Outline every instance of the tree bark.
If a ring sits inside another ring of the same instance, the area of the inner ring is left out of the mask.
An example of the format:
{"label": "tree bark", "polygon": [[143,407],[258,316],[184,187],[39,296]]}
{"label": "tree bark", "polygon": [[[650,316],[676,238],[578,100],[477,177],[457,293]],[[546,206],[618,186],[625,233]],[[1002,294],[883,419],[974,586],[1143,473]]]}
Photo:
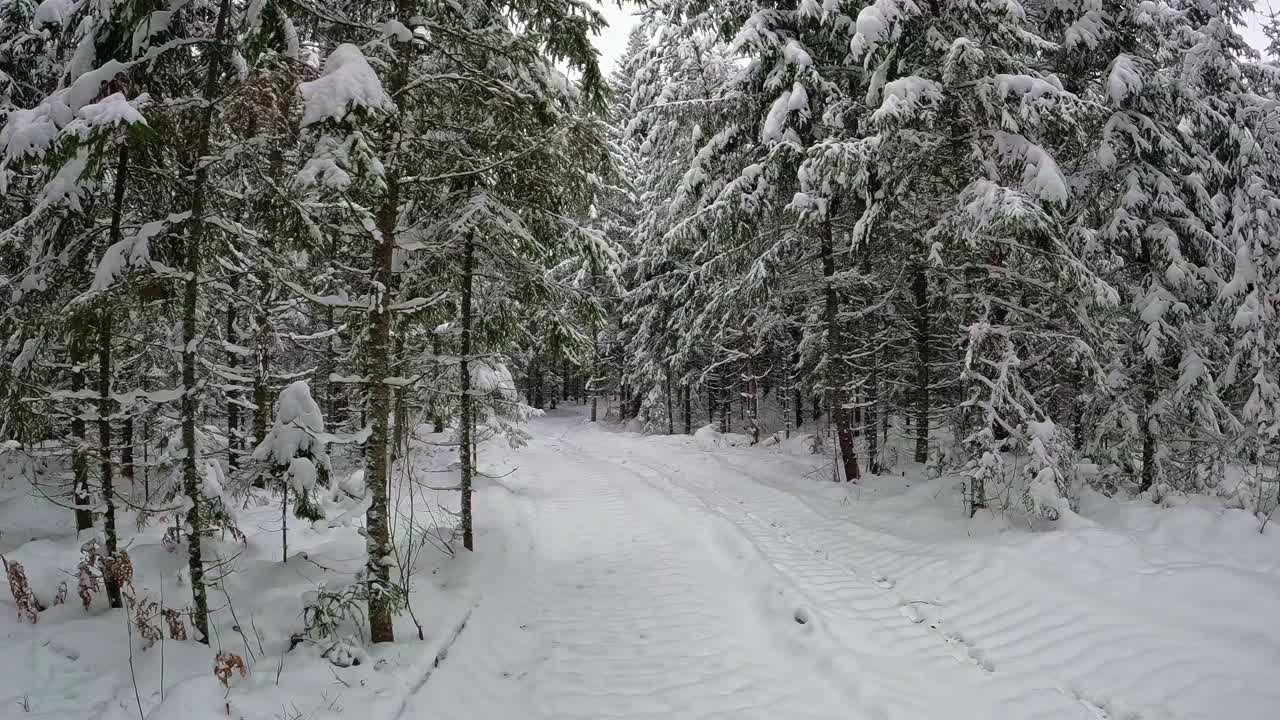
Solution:
{"label": "tree bark", "polygon": [[367,457],[371,503],[366,513],[367,578],[370,584],[369,615],[371,640],[375,643],[394,641],[391,606],[387,598],[391,580],[387,559],[391,554],[388,514],[388,445],[390,438],[389,415],[391,411],[390,389],[386,382],[390,369],[390,340],[392,315],[389,307],[394,244],[399,205],[397,171],[388,172],[387,192],[377,216],[379,234],[372,253],[371,291],[376,297],[370,309],[370,339],[368,359],[369,389],[368,413],[372,429]]}
{"label": "tree bark", "polygon": [[588,383],[591,403],[590,422],[597,422],[599,373],[600,367],[599,336],[598,329],[593,332],[593,356],[591,377]]}
{"label": "tree bark", "polygon": [[[99,396],[97,425],[99,438],[100,490],[104,504],[104,515],[105,557],[109,560],[114,559],[118,548],[118,536],[116,526],[111,449],[111,425],[110,421],[111,403],[111,342],[112,322],[110,309],[104,307],[99,309],[98,326],[98,386]],[[122,601],[119,581],[108,565],[108,571],[103,573],[104,588],[110,608],[122,608]]]}
{"label": "tree bark", "polygon": [[669,435],[674,434],[674,413],[672,393],[672,374],[670,368],[666,368],[665,387],[667,418],[668,432]]}
{"label": "tree bark", "polygon": [[461,518],[464,548],[473,550],[473,526],[471,494],[473,467],[471,446],[473,441],[472,433],[473,411],[469,371],[469,362],[472,349],[472,286],[474,254],[473,233],[467,232],[464,242],[463,269],[461,280],[461,313],[462,317],[460,367],[460,387],[461,391],[460,412]]}
{"label": "tree bark", "polygon": [[854,448],[853,435],[848,412],[843,406],[841,387],[844,383],[844,376],[838,371],[845,366],[842,356],[844,349],[842,330],[839,317],[839,300],[834,278],[836,270],[835,266],[833,233],[830,219],[826,217],[820,225],[821,254],[824,282],[824,305],[827,334],[827,349],[828,355],[826,367],[827,405],[832,421],[836,428],[840,457],[843,463],[845,481],[855,481],[861,476]]}
{"label": "tree bark", "polygon": [[692,434],[691,392],[688,382],[683,383],[683,408],[684,430],[684,434]]}
{"label": "tree bark", "polygon": [[1148,490],[1154,485],[1155,471],[1156,438],[1150,429],[1151,425],[1151,413],[1156,400],[1154,363],[1147,359],[1144,363],[1143,384],[1143,412],[1141,418],[1142,458],[1141,477],[1139,491],[1144,492]]}
{"label": "tree bark", "polygon": [[134,487],[135,477],[134,452],[133,445],[133,428],[134,422],[132,417],[126,417],[123,424],[121,439],[121,458],[122,476],[129,481],[130,487]]}
{"label": "tree bark", "polygon": [[[100,485],[104,503],[104,529],[106,558],[114,561],[118,547],[111,450],[112,372],[112,349],[113,315],[108,303],[105,299],[98,313],[98,378],[99,402],[98,413]],[[129,152],[127,141],[121,144],[118,153],[110,230],[110,242],[114,244],[122,241],[122,215],[128,174]],[[123,607],[119,579],[112,571],[104,572],[104,587],[111,608]]]}
{"label": "tree bark", "polygon": [[[78,533],[93,528],[93,517],[90,505],[91,497],[89,484],[88,459],[85,454],[86,430],[80,403],[76,400],[72,402],[71,437],[74,446],[72,452],[73,502]],[[84,351],[78,338],[73,338],[69,353],[69,359],[71,366],[71,390],[77,394],[84,389]]]}
{"label": "tree bark", "polygon": [[[239,445],[240,419],[239,392],[234,390],[227,390],[227,430],[228,452],[228,467],[233,471],[239,467]],[[229,302],[227,306],[224,335],[226,342],[235,345],[237,337],[235,332],[236,302]],[[234,349],[227,352],[227,365],[234,375],[239,361],[238,354]],[[234,291],[238,288],[239,278],[232,278],[229,283]]]}
{"label": "tree bark", "polygon": [[719,380],[719,388],[720,400],[719,404],[720,418],[720,422],[719,431],[725,434],[729,433],[731,428],[730,407],[730,401],[729,396],[730,390],[726,373],[721,369]]}
{"label": "tree bark", "polygon": [[930,389],[931,379],[930,375],[931,355],[928,283],[925,266],[921,263],[917,268],[913,282],[913,289],[915,309],[915,330],[917,354],[917,364],[915,398],[915,423],[916,439],[914,451],[914,460],[918,463],[926,463],[928,459],[930,424]]}
{"label": "tree bark", "polygon": [[199,403],[196,373],[197,315],[201,247],[206,225],[205,220],[208,168],[206,160],[209,154],[214,102],[218,92],[219,76],[227,39],[231,0],[221,0],[215,28],[215,45],[210,53],[203,96],[207,102],[201,107],[193,160],[196,165],[191,193],[191,216],[188,227],[184,257],[183,329],[181,427],[182,440],[185,451],[182,464],[183,488],[191,503],[186,520],[192,531],[188,540],[188,562],[193,598],[191,620],[201,643],[209,644],[208,609],[201,544],[204,532],[202,485],[200,478],[196,437]]}
{"label": "tree bark", "polygon": [[[874,314],[868,314],[864,321],[867,330],[866,338],[871,348],[870,355],[869,387],[863,412],[864,428],[868,451],[867,468],[869,474],[878,475],[881,471],[879,458],[878,414],[880,398],[880,379],[879,326],[878,317]],[[871,272],[870,249],[864,241],[862,256],[862,270],[864,277],[870,277]]]}
{"label": "tree bark", "polygon": [[[369,391],[368,410],[372,430],[367,457],[371,503],[366,513],[366,567],[369,584],[369,616],[371,640],[375,643],[394,641],[391,606],[387,598],[391,580],[387,559],[391,554],[388,514],[388,445],[390,438],[389,415],[391,411],[390,389],[386,381],[390,371],[390,343],[392,314],[390,310],[394,247],[399,205],[399,172],[394,167],[387,172],[386,192],[377,215],[378,234],[372,253],[371,292],[375,297],[370,310],[370,338],[368,360]],[[389,140],[396,142],[398,131],[391,130]]]}

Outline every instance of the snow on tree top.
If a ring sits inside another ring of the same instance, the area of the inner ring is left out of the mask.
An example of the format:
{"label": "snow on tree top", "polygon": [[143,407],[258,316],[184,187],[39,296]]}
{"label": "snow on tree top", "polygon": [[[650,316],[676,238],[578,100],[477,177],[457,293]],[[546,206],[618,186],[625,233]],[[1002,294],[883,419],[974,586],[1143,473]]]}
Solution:
{"label": "snow on tree top", "polygon": [[319,407],[313,399],[307,381],[298,380],[286,387],[279,396],[276,415],[272,428],[265,439],[253,452],[254,460],[271,460],[277,465],[289,465],[293,458],[309,454],[318,456],[325,450],[319,436],[324,435],[324,421]]}
{"label": "snow on tree top", "polygon": [[856,32],[851,42],[851,49],[856,57],[869,49],[895,37],[897,32],[896,21],[903,12],[917,13],[919,8],[910,0],[877,0],[872,4],[860,10],[855,23]]}
{"label": "snow on tree top", "polygon": [[304,102],[304,114],[302,125],[307,126],[326,120],[342,120],[349,111],[358,107],[373,108],[385,108],[391,104],[376,73],[369,64],[363,53],[355,45],[344,43],[337,46],[326,59],[321,77],[313,81],[302,83],[299,88]]}
{"label": "snow on tree top", "polygon": [[33,15],[33,25],[38,28],[44,24],[62,26],[71,14],[76,4],[75,0],[43,0],[36,9]]}

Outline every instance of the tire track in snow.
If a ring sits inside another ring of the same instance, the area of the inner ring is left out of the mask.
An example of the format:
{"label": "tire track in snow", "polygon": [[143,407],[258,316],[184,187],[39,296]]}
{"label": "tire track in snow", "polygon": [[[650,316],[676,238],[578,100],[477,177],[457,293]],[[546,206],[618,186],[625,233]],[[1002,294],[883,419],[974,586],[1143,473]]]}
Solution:
{"label": "tire track in snow", "polygon": [[[757,530],[763,527],[827,557],[838,557],[853,576],[900,580],[898,590],[917,590],[916,599],[935,598],[942,591],[948,600],[903,612],[907,619],[938,624],[942,639],[994,668],[1004,717],[1029,718],[1079,717],[1080,708],[1095,708],[1109,718],[1264,718],[1280,695],[1271,685],[1233,676],[1218,668],[1240,665],[1222,656],[1221,643],[1197,631],[1178,632],[1124,607],[1106,607],[1100,616],[1094,587],[1072,586],[1045,568],[1043,576],[1028,570],[1023,547],[947,548],[908,540],[864,527],[831,505],[780,489],[743,455],[747,463],[732,462],[724,453],[689,453],[695,464],[714,460],[720,472],[690,473],[665,465],[669,481],[715,505],[747,507]],[[724,466],[746,482],[735,482],[729,490],[742,499],[735,502],[723,494],[717,479],[725,476]],[[1020,591],[1046,586],[1063,594],[1051,604]],[[1257,667],[1268,666],[1266,646],[1240,649],[1257,658]],[[1020,538],[1023,543],[1058,543],[1054,534]]]}
{"label": "tire track in snow", "polygon": [[[903,615],[904,603],[886,590],[883,577],[872,577],[822,551],[799,542],[785,527],[763,519],[744,502],[734,502],[718,491],[700,492],[675,479],[689,475],[661,461],[638,460],[631,454],[629,465],[640,464],[647,472],[639,475],[647,482],[730,522],[754,549],[759,562],[763,562],[806,603],[796,610],[816,619],[835,640],[836,647],[815,647],[816,652],[833,653],[833,666],[868,675],[864,683],[876,687],[876,703],[883,707],[884,718],[972,718],[1035,717],[1035,715],[1009,715],[1008,703],[991,691],[992,683],[978,659],[941,641]],[[1050,707],[1049,717],[1069,717],[1080,708],[1057,693],[1037,689],[1031,693],[1035,702]]]}
{"label": "tire track in snow", "polygon": [[818,678],[796,672],[768,629],[751,622],[751,608],[729,569],[701,545],[699,533],[689,527],[686,512],[649,486],[620,480],[617,466],[586,453],[555,454],[554,441],[545,441],[525,450],[509,501],[534,535],[525,563],[480,600],[469,625],[434,678],[415,701],[412,709],[432,718],[592,718],[701,718],[786,719],[866,717],[849,697]]}

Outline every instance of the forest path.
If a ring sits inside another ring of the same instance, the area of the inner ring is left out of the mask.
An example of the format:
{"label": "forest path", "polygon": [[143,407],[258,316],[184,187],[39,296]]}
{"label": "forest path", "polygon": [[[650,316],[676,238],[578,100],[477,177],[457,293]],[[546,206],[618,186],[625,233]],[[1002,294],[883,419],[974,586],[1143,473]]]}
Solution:
{"label": "forest path", "polygon": [[[575,406],[535,421],[535,440],[509,457],[517,471],[496,481],[503,490],[483,492],[476,516],[490,520],[478,543],[504,541],[509,561],[500,577],[490,577],[465,631],[427,685],[407,703],[405,717],[476,719],[730,718],[783,720],[821,718],[1002,720],[1213,717],[1245,682],[1192,648],[1179,647],[1199,637],[1129,615],[1101,612],[1087,601],[1092,589],[1053,578],[1051,568],[1026,567],[1046,560],[1002,545],[958,548],[878,530],[848,518],[849,504],[799,492],[786,484],[806,483],[788,460],[762,450],[702,451],[687,438],[646,438],[587,425]],[[1251,696],[1220,717],[1257,718],[1275,693],[1255,686]],[[1275,649],[1258,644],[1249,659],[1265,669]],[[1079,552],[1074,534],[1060,552]],[[1042,535],[1021,540],[1043,550]]]}

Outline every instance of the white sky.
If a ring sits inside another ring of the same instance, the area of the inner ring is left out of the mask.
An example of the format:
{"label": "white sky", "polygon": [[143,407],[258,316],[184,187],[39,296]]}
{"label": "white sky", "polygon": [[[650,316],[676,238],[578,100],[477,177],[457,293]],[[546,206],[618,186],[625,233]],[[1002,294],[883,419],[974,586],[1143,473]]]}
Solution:
{"label": "white sky", "polygon": [[[630,2],[623,8],[619,8],[616,0],[597,0],[602,6],[602,11],[610,25],[595,41],[602,54],[603,68],[606,74],[613,69],[615,62],[625,49],[628,33],[638,20],[633,15],[636,9]],[[1261,49],[1266,46],[1266,40],[1261,30],[1261,13],[1255,13],[1241,32],[1246,40],[1255,47]],[[1270,4],[1280,10],[1280,0],[1255,0],[1255,7],[1267,12]]]}
{"label": "white sky", "polygon": [[601,6],[601,11],[609,23],[609,27],[604,30],[601,35],[595,38],[595,44],[601,52],[603,69],[606,75],[612,71],[617,60],[625,50],[629,31],[639,20],[632,15],[637,8],[629,3],[625,7],[620,9],[616,0],[596,0]]}

